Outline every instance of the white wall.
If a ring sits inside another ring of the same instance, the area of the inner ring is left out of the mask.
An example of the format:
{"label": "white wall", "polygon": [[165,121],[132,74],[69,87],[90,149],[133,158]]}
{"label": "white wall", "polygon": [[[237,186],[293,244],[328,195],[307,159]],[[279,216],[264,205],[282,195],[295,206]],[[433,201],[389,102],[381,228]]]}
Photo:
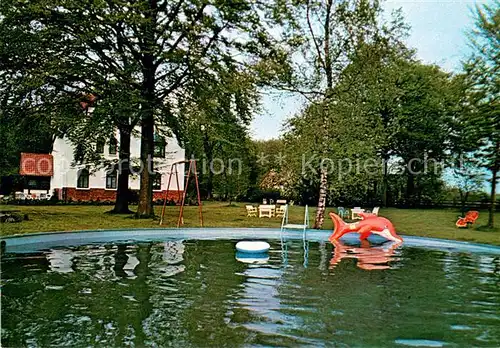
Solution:
{"label": "white wall", "polygon": [[[65,187],[76,188],[79,170],[84,167],[83,165],[73,166],[71,165],[74,159],[74,147],[67,138],[57,138],[54,143],[52,154],[54,162],[54,175],[51,180],[51,190]],[[175,138],[167,138],[166,154],[166,158],[154,158],[155,169],[162,173],[162,190],[166,190],[171,164],[175,162],[185,160],[185,150],[181,148]],[[97,170],[90,168],[89,188],[97,188],[106,189],[106,169],[101,169]],[[138,162],[140,155],[140,136],[133,134],[131,141],[131,165]],[[184,185],[184,163],[178,166],[180,188],[177,188],[175,177],[173,179],[170,188],[172,190],[182,189]],[[139,190],[140,175],[131,175],[129,182],[129,187],[135,190]],[[118,153],[115,155],[109,155],[109,144],[104,145],[104,152],[103,157],[107,160],[118,160]],[[140,128],[136,126],[136,134],[140,134]],[[118,131],[115,136],[119,142]],[[85,188],[80,189],[85,191]]]}

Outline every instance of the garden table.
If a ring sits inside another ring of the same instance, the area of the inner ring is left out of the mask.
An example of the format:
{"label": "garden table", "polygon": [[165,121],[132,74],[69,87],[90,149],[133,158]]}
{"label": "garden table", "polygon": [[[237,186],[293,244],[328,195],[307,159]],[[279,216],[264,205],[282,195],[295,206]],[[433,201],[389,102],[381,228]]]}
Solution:
{"label": "garden table", "polygon": [[267,217],[271,218],[271,217],[275,216],[275,210],[276,206],[274,205],[260,205],[259,208],[259,218],[262,217]]}

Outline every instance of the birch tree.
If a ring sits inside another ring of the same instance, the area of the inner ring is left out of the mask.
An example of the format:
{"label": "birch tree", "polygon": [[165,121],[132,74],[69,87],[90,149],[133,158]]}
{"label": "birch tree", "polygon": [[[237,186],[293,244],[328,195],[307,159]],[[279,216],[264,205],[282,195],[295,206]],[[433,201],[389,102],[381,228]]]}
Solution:
{"label": "birch tree", "polygon": [[302,50],[295,57],[296,66],[294,82],[291,87],[285,88],[303,94],[312,102],[318,102],[314,112],[315,124],[314,136],[318,154],[320,159],[319,166],[319,185],[318,204],[314,227],[319,229],[323,225],[325,208],[327,203],[327,196],[329,176],[326,165],[322,165],[328,154],[328,148],[336,127],[331,118],[333,103],[338,101],[335,88],[344,70],[349,64],[353,55],[361,45],[368,43],[379,45],[389,45],[399,40],[405,28],[400,16],[397,12],[389,23],[383,23],[380,18],[382,11],[378,0],[307,0],[298,2],[293,13],[294,22],[289,25],[289,31],[298,35],[302,44]]}

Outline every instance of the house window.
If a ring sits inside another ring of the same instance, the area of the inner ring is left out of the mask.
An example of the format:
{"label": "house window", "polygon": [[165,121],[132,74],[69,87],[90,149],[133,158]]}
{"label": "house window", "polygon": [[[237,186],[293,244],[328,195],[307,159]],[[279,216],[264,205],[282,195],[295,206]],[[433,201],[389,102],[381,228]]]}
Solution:
{"label": "house window", "polygon": [[102,154],[104,153],[104,149],[105,141],[103,138],[99,138],[96,143],[96,153]]}
{"label": "house window", "polygon": [[86,169],[82,169],[78,172],[77,187],[78,188],[89,188],[89,171]]}
{"label": "house window", "polygon": [[109,143],[109,154],[112,155],[116,155],[117,151],[117,141],[115,137],[111,137]]}
{"label": "house window", "polygon": [[33,176],[27,178],[27,185],[28,189],[45,190],[49,190],[50,188],[50,177]]}
{"label": "house window", "polygon": [[157,172],[155,172],[153,178],[153,190],[161,190],[161,174]]}
{"label": "house window", "polygon": [[74,159],[76,163],[83,163],[85,157],[84,148],[82,144],[79,144],[75,146]]}
{"label": "house window", "polygon": [[163,158],[165,158],[165,152],[166,142],[164,137],[160,136],[159,136],[155,134],[154,139],[154,157]]}
{"label": "house window", "polygon": [[117,187],[117,171],[115,170],[111,170],[113,171],[108,171],[106,175],[106,189],[116,189]]}

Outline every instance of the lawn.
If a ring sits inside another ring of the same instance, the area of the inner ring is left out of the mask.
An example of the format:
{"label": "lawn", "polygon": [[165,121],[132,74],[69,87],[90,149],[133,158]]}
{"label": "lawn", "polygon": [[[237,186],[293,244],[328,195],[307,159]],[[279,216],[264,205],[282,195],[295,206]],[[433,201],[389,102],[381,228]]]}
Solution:
{"label": "lawn", "polygon": [[[16,210],[29,216],[29,221],[24,221],[20,223],[4,223],[0,225],[2,236],[35,232],[62,231],[100,229],[153,228],[159,228],[158,220],[148,219],[136,219],[131,216],[106,214],[112,206],[69,205],[65,206],[17,206],[1,205],[0,210]],[[481,212],[475,226],[469,229],[459,229],[454,226],[458,214],[457,210],[447,209],[408,209],[382,208],[379,214],[392,220],[399,234],[462,240],[467,241],[500,245],[500,230],[490,231],[482,230],[487,222],[487,211]],[[214,202],[204,203],[204,226],[209,227],[265,227],[280,228],[281,218],[266,218],[246,217],[245,203],[237,203],[230,206],[226,203]],[[190,206],[185,208],[184,222],[186,227],[199,227],[197,207]],[[166,211],[166,215],[163,227],[175,227],[177,219],[179,207],[169,206]],[[303,222],[304,207],[294,206],[290,210],[290,222],[299,223]],[[328,215],[325,219],[324,229],[332,229],[332,223]],[[315,208],[310,208],[310,220],[314,221]],[[158,216],[161,212],[161,207],[157,206],[155,211]],[[500,222],[500,213],[496,213],[496,221]],[[334,209],[330,207],[327,212]]]}

